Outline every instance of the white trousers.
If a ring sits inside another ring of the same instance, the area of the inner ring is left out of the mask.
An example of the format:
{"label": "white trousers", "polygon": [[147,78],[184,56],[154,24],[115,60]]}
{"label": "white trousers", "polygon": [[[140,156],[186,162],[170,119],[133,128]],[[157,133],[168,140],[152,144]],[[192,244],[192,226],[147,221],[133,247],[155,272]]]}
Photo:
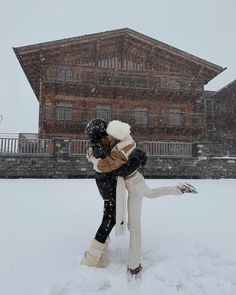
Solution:
{"label": "white trousers", "polygon": [[150,198],[155,198],[166,195],[182,195],[181,191],[175,186],[169,186],[150,189],[145,183],[145,178],[138,172],[135,176],[125,181],[125,183],[128,193],[128,227],[130,234],[129,248],[128,263],[128,268],[135,269],[140,264],[141,260],[141,220],[142,202],[143,196]]}

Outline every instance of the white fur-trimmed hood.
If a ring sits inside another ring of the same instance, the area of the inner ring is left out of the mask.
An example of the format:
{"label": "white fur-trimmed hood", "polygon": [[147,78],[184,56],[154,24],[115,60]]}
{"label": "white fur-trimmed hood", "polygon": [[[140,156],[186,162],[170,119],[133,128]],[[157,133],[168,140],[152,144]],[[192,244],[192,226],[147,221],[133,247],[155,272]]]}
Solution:
{"label": "white fur-trimmed hood", "polygon": [[130,130],[130,125],[126,123],[122,122],[118,120],[114,120],[109,122],[106,130],[107,134],[111,135],[113,137],[118,140],[123,140],[129,135],[131,131]]}

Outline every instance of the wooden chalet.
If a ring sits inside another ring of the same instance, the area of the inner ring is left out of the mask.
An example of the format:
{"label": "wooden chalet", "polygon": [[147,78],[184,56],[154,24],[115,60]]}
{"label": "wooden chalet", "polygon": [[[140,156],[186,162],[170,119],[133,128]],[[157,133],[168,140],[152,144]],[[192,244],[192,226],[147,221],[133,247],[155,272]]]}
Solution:
{"label": "wooden chalet", "polygon": [[84,129],[88,121],[96,117],[107,120],[118,119],[129,123],[132,127],[132,132],[135,138],[145,140],[167,140],[191,142],[200,138],[205,128],[205,114],[197,111],[196,102],[204,90],[204,85],[224,70],[222,67],[216,65],[128,28],[116,30],[15,48],[14,51],[31,86],[39,103],[39,138],[51,138],[60,137],[74,139],[85,139]]}
{"label": "wooden chalet", "polygon": [[212,95],[206,104],[210,105],[207,110],[208,119],[208,123],[212,128],[208,128],[208,138],[213,142],[221,142],[224,144],[227,155],[236,155],[236,94],[236,79]]}

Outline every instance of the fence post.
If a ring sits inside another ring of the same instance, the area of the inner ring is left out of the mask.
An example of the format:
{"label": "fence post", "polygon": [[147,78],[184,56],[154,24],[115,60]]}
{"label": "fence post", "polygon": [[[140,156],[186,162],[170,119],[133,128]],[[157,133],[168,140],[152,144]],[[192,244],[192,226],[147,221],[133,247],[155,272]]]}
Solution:
{"label": "fence post", "polygon": [[69,157],[69,141],[68,139],[54,138],[53,141],[53,156],[57,158],[65,158]]}
{"label": "fence post", "polygon": [[200,160],[206,160],[209,154],[208,147],[204,142],[204,144],[202,143],[193,143],[192,148],[192,155],[193,157],[197,157],[199,161]]}

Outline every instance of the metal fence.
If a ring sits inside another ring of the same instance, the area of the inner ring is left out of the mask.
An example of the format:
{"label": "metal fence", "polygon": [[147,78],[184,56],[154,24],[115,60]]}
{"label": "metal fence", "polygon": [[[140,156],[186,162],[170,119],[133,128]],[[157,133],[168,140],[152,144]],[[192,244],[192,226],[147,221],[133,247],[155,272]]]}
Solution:
{"label": "metal fence", "polygon": [[[53,139],[39,139],[17,138],[0,138],[0,155],[37,155],[35,156],[53,155],[54,148],[54,144],[55,144]],[[149,141],[140,141],[137,146],[139,147],[144,151],[150,156],[169,157],[184,157],[182,158],[192,157],[192,143],[175,142]],[[70,156],[85,155],[89,147],[89,140],[69,140],[68,153]]]}
{"label": "metal fence", "polygon": [[87,140],[71,140],[70,143],[70,147],[69,154],[72,155],[85,155],[87,151],[89,148],[89,141]]}
{"label": "metal fence", "polygon": [[0,138],[0,155],[39,155],[37,156],[51,155],[53,151],[53,143],[51,139],[36,139],[14,138]]}
{"label": "metal fence", "polygon": [[162,141],[155,142],[149,141],[145,141],[139,144],[139,146],[150,156],[171,157],[182,157],[186,158],[188,157],[192,157],[192,143],[172,142],[160,142]]}
{"label": "metal fence", "polygon": [[[192,143],[174,142],[166,142],[156,141],[158,142],[150,141],[144,141],[138,143],[137,146],[147,153],[147,155],[151,156],[170,157],[192,157]],[[71,140],[70,143],[70,154],[72,155],[76,155],[85,154],[89,147],[89,141],[85,140]]]}

